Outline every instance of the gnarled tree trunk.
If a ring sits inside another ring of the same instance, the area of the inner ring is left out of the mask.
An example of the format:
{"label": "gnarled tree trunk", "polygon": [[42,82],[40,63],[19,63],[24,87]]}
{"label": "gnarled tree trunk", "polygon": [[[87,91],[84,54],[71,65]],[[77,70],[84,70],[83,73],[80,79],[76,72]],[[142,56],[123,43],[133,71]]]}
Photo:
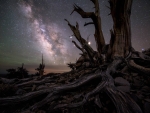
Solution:
{"label": "gnarled tree trunk", "polygon": [[131,31],[130,16],[131,12],[132,0],[109,0],[111,13],[112,18],[114,23],[113,28],[113,30],[111,30],[111,36],[112,36],[111,38],[110,47],[112,55],[111,54],[112,58],[115,57],[124,57],[128,55],[130,51],[131,47]]}

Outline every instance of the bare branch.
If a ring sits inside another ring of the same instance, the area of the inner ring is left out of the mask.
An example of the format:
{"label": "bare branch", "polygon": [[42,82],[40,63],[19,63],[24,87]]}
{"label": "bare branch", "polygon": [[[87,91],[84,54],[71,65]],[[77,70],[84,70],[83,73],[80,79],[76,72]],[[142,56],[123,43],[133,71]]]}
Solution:
{"label": "bare branch", "polygon": [[70,23],[67,19],[63,19],[67,22],[68,22],[69,25]]}
{"label": "bare branch", "polygon": [[100,12],[99,11],[99,5],[98,0],[90,0],[94,3],[95,11],[95,15],[98,16]]}
{"label": "bare branch", "polygon": [[79,29],[78,30],[79,26],[77,22],[76,23],[76,27],[70,24],[70,23],[66,18],[65,21],[67,21],[69,26],[73,32],[75,37],[76,37],[76,38],[80,43],[82,45],[87,41],[83,38],[81,36]]}
{"label": "bare branch", "polygon": [[99,53],[100,54],[101,54],[102,48],[103,48],[105,44],[105,40],[104,39],[102,30],[101,26],[101,22],[100,13],[98,0],[90,0],[94,3],[95,11],[95,12],[91,19],[92,19],[95,27],[95,35],[94,33],[96,43],[97,49]]}
{"label": "bare branch", "polygon": [[79,29],[79,25],[77,21],[76,24],[76,28]]}
{"label": "bare branch", "polygon": [[85,22],[84,26],[90,25],[91,24],[95,24],[92,22],[85,23],[87,22]]}
{"label": "bare branch", "polygon": [[84,53],[84,49],[79,46],[75,41],[72,41],[72,44],[73,42],[75,46]]}
{"label": "bare branch", "polygon": [[[89,57],[92,62],[94,62],[93,58],[94,52],[94,50],[89,46],[87,41],[83,38],[81,36],[79,29],[78,30],[79,26],[77,22],[76,25],[76,27],[70,24],[68,20],[66,18],[65,21],[67,21],[69,26],[70,26],[71,30],[73,31],[74,35],[78,41],[79,41],[82,46],[83,49],[85,49],[88,54]],[[82,47],[79,47],[73,40],[73,42],[76,46],[76,47],[82,51],[83,51],[81,48]],[[85,52],[83,52],[83,53],[84,53]]]}
{"label": "bare branch", "polygon": [[110,8],[110,7],[105,5],[109,10]]}
{"label": "bare branch", "polygon": [[95,0],[89,0],[92,1],[95,5]]}
{"label": "bare branch", "polygon": [[74,5],[74,9],[71,13],[70,15],[75,11],[81,15],[83,19],[84,18],[91,18],[93,14],[94,16],[94,13],[92,12],[86,12],[81,8],[75,4]]}
{"label": "bare branch", "polygon": [[102,49],[105,44],[105,42],[102,31],[101,24],[101,20],[100,16],[99,5],[98,0],[90,0],[94,3],[95,11],[96,12],[86,12],[81,8],[75,4],[74,5],[74,9],[71,14],[75,11],[79,14],[80,14],[82,18],[91,18],[93,22],[85,23],[84,26],[91,25],[89,24],[94,24],[95,28],[95,32],[94,37],[95,35],[96,46],[99,53],[100,55],[102,50]]}

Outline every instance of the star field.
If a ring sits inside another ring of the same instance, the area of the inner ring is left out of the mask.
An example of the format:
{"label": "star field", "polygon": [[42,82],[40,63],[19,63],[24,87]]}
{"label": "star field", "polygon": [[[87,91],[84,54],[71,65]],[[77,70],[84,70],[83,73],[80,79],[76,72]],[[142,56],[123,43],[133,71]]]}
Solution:
{"label": "star field", "polygon": [[[89,40],[94,50],[96,50],[94,36],[94,26],[90,25],[86,27],[83,26],[85,22],[90,22],[90,19],[83,19],[76,12],[71,15],[70,14],[73,9],[74,2],[86,11],[94,11],[92,2],[89,0],[1,0],[0,3],[0,73],[6,73],[6,69],[19,67],[23,63],[25,64],[25,68],[31,73],[35,73],[35,67],[36,69],[41,61],[42,53],[44,56],[44,60],[46,67],[46,73],[53,72],[62,72],[70,70],[68,69],[66,64],[70,62],[75,62],[79,55],[80,51],[73,45],[71,41],[73,40],[77,42],[72,32],[67,24],[63,19],[69,19],[70,23],[75,25],[76,21],[79,23],[81,34],[85,39],[90,35]],[[132,41],[132,45],[136,50],[141,51],[142,49],[146,49],[150,47],[150,6],[150,0],[133,0],[131,16]],[[113,26],[111,16],[108,16],[110,10],[105,6],[108,6],[108,0],[99,0],[100,6],[100,13],[102,20],[102,28],[106,43],[109,43],[110,35],[109,31]]]}

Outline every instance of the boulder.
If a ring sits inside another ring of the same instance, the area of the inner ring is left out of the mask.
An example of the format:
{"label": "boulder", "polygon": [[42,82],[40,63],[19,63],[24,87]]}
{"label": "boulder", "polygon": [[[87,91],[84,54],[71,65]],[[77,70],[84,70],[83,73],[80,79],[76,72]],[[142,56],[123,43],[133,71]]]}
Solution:
{"label": "boulder", "polygon": [[124,92],[130,92],[130,86],[117,86],[117,89]]}
{"label": "boulder", "polygon": [[130,83],[125,79],[121,77],[116,77],[115,80],[115,85],[122,86],[130,86]]}

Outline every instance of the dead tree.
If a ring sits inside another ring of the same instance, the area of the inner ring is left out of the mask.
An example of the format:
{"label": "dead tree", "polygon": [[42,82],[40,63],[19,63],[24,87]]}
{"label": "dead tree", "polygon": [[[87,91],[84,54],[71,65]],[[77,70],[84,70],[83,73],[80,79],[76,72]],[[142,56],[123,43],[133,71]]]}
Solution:
{"label": "dead tree", "polygon": [[[37,110],[42,109],[46,111],[54,113],[57,112],[68,112],[72,113],[76,112],[97,113],[99,112],[104,113],[141,113],[149,111],[149,104],[148,102],[150,97],[149,93],[150,85],[150,56],[147,54],[141,53],[133,49],[131,42],[131,31],[130,16],[131,12],[132,0],[109,0],[110,8],[111,15],[114,23],[113,30],[110,30],[111,35],[110,44],[105,46],[105,42],[101,28],[101,24],[99,6],[98,0],[91,0],[94,4],[95,12],[86,12],[78,6],[74,4],[74,8],[73,12],[75,11],[80,14],[84,18],[91,18],[93,22],[87,23],[84,25],[94,24],[95,28],[95,39],[97,46],[97,58],[95,59],[96,52],[92,49],[88,43],[80,34],[78,22],[75,26],[71,25],[68,20],[66,20],[74,35],[79,42],[80,46],[73,42],[79,50],[80,49],[83,53],[83,57],[86,53],[90,61],[91,68],[77,68],[76,70],[69,72],[41,78],[43,80],[38,82],[39,78],[33,78],[32,80],[25,80],[23,79],[21,83],[4,79],[0,79],[2,83],[3,82],[13,83],[17,87],[22,87],[28,92],[22,95],[18,95],[4,98],[0,98],[0,107],[1,109],[6,106],[22,104],[24,105],[25,102],[30,103],[30,107],[27,103],[27,107],[21,107],[29,112],[33,111],[37,112]],[[96,66],[92,66],[93,64],[97,63],[99,59],[103,60],[101,54],[105,54],[106,58],[105,62],[98,63]],[[42,82],[50,83],[41,86]],[[36,103],[35,100],[38,96],[40,98]],[[143,81],[136,82],[139,78]],[[36,82],[36,86],[32,87],[34,86]],[[141,82],[140,84],[137,82]]]}
{"label": "dead tree", "polygon": [[34,70],[37,70],[38,71],[38,75],[42,76],[43,74],[44,76],[44,72],[45,64],[43,62],[43,53],[42,56],[42,62],[39,66],[39,67]]}

